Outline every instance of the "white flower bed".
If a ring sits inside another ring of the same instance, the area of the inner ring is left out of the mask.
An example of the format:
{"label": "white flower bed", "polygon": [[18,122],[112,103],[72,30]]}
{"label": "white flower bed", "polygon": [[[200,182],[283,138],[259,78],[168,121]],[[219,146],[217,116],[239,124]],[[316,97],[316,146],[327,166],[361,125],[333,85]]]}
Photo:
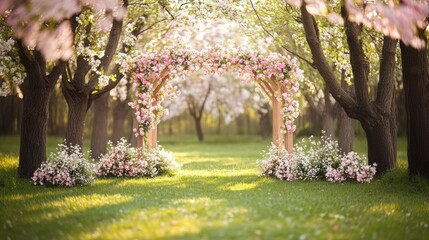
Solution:
{"label": "white flower bed", "polygon": [[290,154],[283,148],[278,148],[273,144],[266,153],[263,159],[258,161],[261,171],[261,176],[271,176],[283,180],[291,181],[298,180],[315,180],[319,179],[326,180],[330,182],[341,182],[349,180],[354,180],[361,183],[370,183],[376,172],[376,164],[370,165],[365,164],[366,159],[353,152],[343,155],[341,154],[337,141],[324,137],[319,141],[315,141],[311,136],[308,141],[303,140],[295,146],[295,150],[294,154]]}
{"label": "white flower bed", "polygon": [[104,176],[127,177],[143,177],[141,176],[153,177],[164,174],[172,174],[181,168],[180,166],[170,152],[166,152],[160,145],[156,149],[150,150],[137,154],[137,150],[129,145],[125,139],[121,139],[115,146],[109,143],[110,147],[107,153],[101,157],[100,161],[97,165],[97,176]]}
{"label": "white flower bed", "polygon": [[35,185],[67,186],[82,185],[86,185],[92,183],[95,178],[95,165],[93,164],[84,157],[79,146],[73,146],[69,147],[64,144],[60,144],[57,152],[51,153],[47,161],[41,164],[41,167],[36,170],[32,178]]}

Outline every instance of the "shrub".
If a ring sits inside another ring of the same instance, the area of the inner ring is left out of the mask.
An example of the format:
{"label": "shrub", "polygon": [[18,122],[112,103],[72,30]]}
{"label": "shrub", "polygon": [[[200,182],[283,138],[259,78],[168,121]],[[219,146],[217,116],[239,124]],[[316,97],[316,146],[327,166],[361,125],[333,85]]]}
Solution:
{"label": "shrub", "polygon": [[181,167],[175,160],[171,153],[167,152],[159,145],[156,149],[143,151],[141,150],[138,151],[130,146],[125,139],[121,139],[115,146],[109,141],[109,149],[107,153],[102,156],[97,166],[97,175],[100,176],[133,177],[140,177],[144,176],[153,177],[164,174],[173,174]]}
{"label": "shrub", "polygon": [[261,176],[270,176],[278,178],[282,180],[292,181],[296,179],[298,175],[296,169],[296,160],[293,154],[289,154],[284,148],[279,148],[272,144],[268,151],[264,154],[264,158],[258,161],[262,172]]}
{"label": "shrub", "polygon": [[139,170],[137,165],[135,161],[136,156],[136,152],[135,148],[132,148],[130,144],[123,138],[118,141],[116,145],[113,145],[111,141],[107,142],[109,147],[106,154],[102,155],[97,165],[97,172],[96,170],[98,176],[119,176],[117,177],[126,176],[134,176]]}
{"label": "shrub", "polygon": [[345,181],[349,179],[353,179],[361,183],[365,183],[363,182],[369,183],[373,178],[376,172],[376,168],[377,164],[375,163],[372,165],[365,165],[365,158],[359,156],[354,152],[350,152],[347,154],[342,156],[339,166],[335,168],[328,166],[326,176],[326,180],[332,182],[341,182]]}
{"label": "shrub", "polygon": [[264,155],[263,159],[258,161],[261,171],[261,176],[271,176],[283,180],[291,181],[296,180],[314,180],[319,179],[326,180],[330,182],[342,182],[348,180],[355,180],[361,183],[365,182],[369,183],[374,177],[376,170],[376,164],[368,166],[365,162],[365,158],[358,155],[354,152],[342,155],[337,142],[328,137],[322,137],[320,141],[316,141],[311,136],[309,140],[303,140],[296,145],[294,154],[289,154],[283,147],[279,148],[272,144],[268,151]]}
{"label": "shrub", "polygon": [[311,180],[324,179],[328,166],[338,165],[340,161],[341,156],[341,152],[339,147],[338,142],[322,134],[321,140],[316,141],[312,136],[307,140],[305,139],[301,140],[295,147],[295,153],[297,161],[297,170],[298,178],[302,180]]}
{"label": "shrub", "polygon": [[173,174],[177,172],[182,166],[178,163],[177,163],[171,152],[165,151],[162,147],[158,145],[157,149],[150,150],[140,154],[137,161],[143,166],[145,166],[145,173],[142,175],[153,177],[157,175],[169,174]]}
{"label": "shrub", "polygon": [[93,163],[86,159],[82,153],[81,149],[78,145],[74,146],[68,146],[64,144],[59,144],[59,147],[56,152],[51,153],[47,161],[41,164],[41,167],[36,170],[32,178],[35,185],[67,186],[82,185],[86,185],[92,183],[95,178],[95,168]]}

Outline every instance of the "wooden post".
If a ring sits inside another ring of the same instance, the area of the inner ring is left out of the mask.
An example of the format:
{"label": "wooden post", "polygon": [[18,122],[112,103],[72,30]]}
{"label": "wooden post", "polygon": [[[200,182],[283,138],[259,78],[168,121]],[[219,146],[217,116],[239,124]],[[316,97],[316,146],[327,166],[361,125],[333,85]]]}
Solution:
{"label": "wooden post", "polygon": [[156,149],[157,147],[157,126],[156,126],[150,130],[149,133],[149,143],[150,149]]}
{"label": "wooden post", "polygon": [[293,152],[293,133],[287,133],[284,135],[285,143],[284,142],[285,146],[285,147],[289,154],[292,154]]}
{"label": "wooden post", "polygon": [[278,98],[273,98],[272,101],[273,122],[273,143],[278,147],[282,146],[283,144],[283,135],[281,131],[282,123],[283,125],[281,110],[281,103],[276,99]]}
{"label": "wooden post", "polygon": [[144,140],[143,136],[140,136],[140,134],[137,138],[137,148],[140,149],[144,149]]}

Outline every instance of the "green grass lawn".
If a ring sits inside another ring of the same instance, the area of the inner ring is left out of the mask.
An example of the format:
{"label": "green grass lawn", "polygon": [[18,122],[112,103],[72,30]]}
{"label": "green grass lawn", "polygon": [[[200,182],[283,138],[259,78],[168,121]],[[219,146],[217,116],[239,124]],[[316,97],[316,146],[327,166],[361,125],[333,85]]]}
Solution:
{"label": "green grass lawn", "polygon": [[[399,168],[368,184],[347,183],[335,184],[320,181],[306,182],[288,182],[259,177],[255,162],[268,144],[256,137],[234,137],[230,139],[210,136],[204,144],[196,143],[193,136],[161,138],[164,147],[173,152],[179,162],[183,164],[182,171],[174,177],[164,176],[148,179],[101,179],[91,186],[70,188],[51,188],[34,186],[30,181],[16,178],[18,142],[17,137],[0,137],[0,152],[13,154],[0,156],[0,179],[2,183],[0,190],[0,239],[190,239],[429,239],[429,184],[423,180],[409,181],[407,176],[405,146],[403,139],[399,142]],[[365,141],[357,139],[356,144],[358,152],[365,152]],[[50,139],[50,151],[60,139]]]}

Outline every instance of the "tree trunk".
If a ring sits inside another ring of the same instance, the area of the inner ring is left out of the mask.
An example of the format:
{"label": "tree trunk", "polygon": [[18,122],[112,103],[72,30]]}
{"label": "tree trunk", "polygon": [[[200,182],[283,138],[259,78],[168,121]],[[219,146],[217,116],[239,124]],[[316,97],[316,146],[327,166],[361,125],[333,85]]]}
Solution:
{"label": "tree trunk", "polygon": [[109,106],[108,102],[109,98],[109,93],[107,92],[100,97],[94,101],[94,114],[92,130],[91,141],[91,157],[97,160],[101,155],[106,153],[107,144],[108,140],[108,126]]}
{"label": "tree trunk", "polygon": [[199,117],[193,116],[193,117],[195,124],[196,131],[197,133],[198,141],[201,142],[205,139],[204,138],[201,122],[201,117]]}
{"label": "tree trunk", "polygon": [[245,118],[244,114],[239,114],[241,115],[237,116],[236,120],[237,130],[237,134],[239,135],[243,135],[244,133],[244,120],[245,122],[244,116]]}
{"label": "tree trunk", "polygon": [[220,135],[222,131],[221,132],[222,126],[222,120],[223,118],[221,114],[220,114],[218,118],[216,133],[218,135]]}
{"label": "tree trunk", "polygon": [[314,65],[324,80],[331,94],[344,109],[349,117],[355,118],[360,121],[367,135],[368,149],[368,163],[378,162],[377,173],[381,174],[392,168],[396,165],[396,151],[395,147],[396,139],[396,133],[392,134],[395,128],[393,124],[395,121],[395,113],[391,112],[395,87],[394,82],[395,56],[397,41],[385,36],[383,40],[382,55],[380,62],[379,80],[377,88],[377,94],[375,100],[371,100],[368,89],[368,66],[363,45],[362,30],[360,26],[350,21],[346,8],[342,5],[341,12],[346,23],[344,23],[353,75],[354,94],[347,93],[340,85],[323,51],[319,36],[319,31],[316,20],[306,9],[305,3],[301,7],[302,21],[306,35],[306,39],[312,54]]}
{"label": "tree trunk", "polygon": [[[427,50],[426,48],[419,50],[406,46],[401,41],[400,45],[401,49],[404,89],[405,95],[405,105],[407,116],[407,138],[408,152],[407,150],[409,172],[410,176],[421,175],[429,179],[429,84],[428,67]],[[421,35],[426,42],[423,31],[422,30]]]}
{"label": "tree trunk", "polygon": [[125,121],[128,116],[129,110],[128,101],[123,101],[117,100],[115,105],[113,109],[113,126],[112,141],[115,143],[125,136],[124,129]]}
{"label": "tree trunk", "polygon": [[388,118],[384,118],[376,122],[377,121],[368,121],[362,122],[362,127],[366,133],[368,149],[368,163],[370,164],[377,163],[377,175],[382,174],[396,166],[396,149],[394,144],[396,141],[396,135],[392,135],[392,127],[391,125],[392,119]]}
{"label": "tree trunk", "polygon": [[353,151],[353,143],[355,135],[354,128],[354,120],[348,117],[346,113],[343,109],[343,108],[339,107],[338,124],[338,140],[339,146],[343,154],[344,153],[345,154],[349,152]]}
{"label": "tree trunk", "polygon": [[335,137],[335,133],[334,120],[334,116],[332,115],[327,111],[326,111],[321,114],[322,121],[322,130],[324,131],[324,135],[327,136],[331,137],[333,140]]}
{"label": "tree trunk", "polygon": [[83,151],[83,139],[84,135],[85,119],[88,108],[88,97],[89,97],[86,93],[74,91],[72,92],[62,89],[68,105],[68,120],[65,138],[67,145],[71,146],[78,145]]}
{"label": "tree trunk", "polygon": [[174,134],[173,123],[174,122],[170,120],[168,124],[168,135],[171,136]]}
{"label": "tree trunk", "polygon": [[0,134],[11,134],[15,133],[14,130],[14,124],[16,117],[14,113],[17,109],[13,108],[16,107],[14,103],[15,98],[18,98],[14,95],[8,95],[10,96],[0,97],[0,111],[1,115],[0,122]]}
{"label": "tree trunk", "polygon": [[[346,154],[352,151],[353,151],[353,144],[355,135],[354,126],[354,120],[347,115],[347,114],[342,107],[338,103],[337,107],[338,117],[338,141],[340,149],[343,154]],[[349,93],[352,93],[353,90],[351,86],[347,84],[347,83],[345,79],[345,71],[343,70],[341,76],[342,74],[341,81],[341,87]],[[396,150],[396,145],[395,148]]]}
{"label": "tree trunk", "polygon": [[134,133],[133,130],[134,128],[138,128],[138,124],[136,118],[135,120],[134,114],[132,120],[130,135],[129,138],[130,145],[133,147],[137,147],[137,138]]}
{"label": "tree trunk", "polygon": [[324,131],[325,136],[330,136],[333,140],[335,137],[335,133],[334,118],[335,113],[333,104],[331,99],[331,95],[329,92],[328,88],[325,86],[323,90],[324,90],[324,101],[323,108],[321,112],[322,124],[322,128]]}
{"label": "tree trunk", "polygon": [[269,115],[269,112],[261,113],[263,112],[258,111],[259,115],[259,126],[261,131],[261,135],[263,139],[267,139],[269,137],[271,132],[270,132],[272,128],[271,127]]}
{"label": "tree trunk", "polygon": [[46,160],[46,140],[47,126],[49,113],[48,109],[50,96],[53,88],[43,86],[43,87],[37,85],[35,80],[30,77],[25,80],[22,88],[24,96],[23,101],[23,110],[21,126],[20,151],[18,172],[21,177],[32,177],[36,169],[40,166],[42,162]]}

